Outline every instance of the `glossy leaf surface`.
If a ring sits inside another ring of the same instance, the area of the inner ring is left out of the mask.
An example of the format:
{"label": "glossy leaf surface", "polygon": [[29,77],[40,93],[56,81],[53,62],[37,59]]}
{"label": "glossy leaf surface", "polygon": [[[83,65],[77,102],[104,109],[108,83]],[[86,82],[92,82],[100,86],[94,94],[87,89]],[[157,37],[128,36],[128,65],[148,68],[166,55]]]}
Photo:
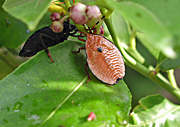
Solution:
{"label": "glossy leaf surface", "polygon": [[[33,32],[30,32],[25,24],[18,20],[14,18],[9,14],[4,11],[3,8],[0,8],[1,15],[0,20],[1,28],[0,35],[1,33],[0,40],[0,45],[10,48],[16,48],[26,41],[27,39]],[[50,13],[46,13],[45,15],[38,26],[37,29],[39,29],[47,25],[50,25],[51,23],[51,21],[49,17],[50,15]],[[1,1],[0,5],[4,4],[3,3],[3,1]]]}
{"label": "glossy leaf surface", "polygon": [[[31,59],[20,66],[15,71],[5,78],[0,82],[0,97],[1,99],[0,104],[1,108],[0,113],[1,113],[0,120],[1,118],[0,124],[7,127],[12,126],[28,126],[37,125],[41,123],[58,104],[62,102],[67,95],[71,93],[74,88],[87,77],[84,68],[86,61],[85,55],[85,51],[81,51],[81,53],[77,54],[72,53],[71,51],[76,51],[80,47],[84,46],[84,44],[70,41],[66,41],[55,46],[51,48],[49,48],[51,53],[52,57],[56,62],[52,63],[45,52],[43,51],[39,53]],[[107,86],[91,74],[92,80],[88,83],[84,82],[84,84],[66,101],[49,121],[44,126],[57,126],[61,125],[66,126],[89,126],[112,125],[116,125],[127,123],[123,121],[127,121],[131,106],[131,95],[126,85],[122,80],[117,84],[111,87]],[[94,121],[88,122],[87,119],[88,116],[91,111],[95,113],[97,118]]]}
{"label": "glossy leaf surface", "polygon": [[16,1],[12,0],[6,0],[2,7],[3,7],[4,10],[9,13],[14,17],[25,23],[28,27],[29,30],[32,31],[36,28],[39,22],[47,11],[49,6],[51,2],[52,1],[46,0],[42,0],[44,1],[38,0],[20,0]]}
{"label": "glossy leaf surface", "polygon": [[128,25],[125,19],[120,12],[116,11],[114,11],[112,15],[112,23],[115,29],[115,31],[121,43],[123,43],[127,45],[129,44],[129,37],[130,37],[128,29]]}
{"label": "glossy leaf surface", "polygon": [[180,47],[180,37],[179,39],[180,34],[179,31],[180,27],[179,25],[180,19],[178,15],[179,15],[180,8],[179,7],[180,1],[178,0],[167,0],[169,1],[163,0],[156,0],[154,3],[154,0],[124,0],[127,1],[131,1],[139,4],[143,6],[153,13],[159,20],[165,24],[165,25],[173,35],[174,41],[170,43],[174,43],[175,50],[179,52],[180,50],[179,45]]}
{"label": "glossy leaf surface", "polygon": [[139,101],[139,105],[134,109],[133,114],[131,114],[131,124],[138,126],[162,126],[166,127],[171,126],[179,126],[180,112],[180,106],[172,103],[168,100],[159,95],[152,95],[144,98]]}
{"label": "glossy leaf surface", "polygon": [[158,59],[158,64],[157,65],[160,70],[165,71],[172,69],[175,69],[180,68],[180,57],[179,55],[176,59],[172,59],[165,57],[161,52]]}

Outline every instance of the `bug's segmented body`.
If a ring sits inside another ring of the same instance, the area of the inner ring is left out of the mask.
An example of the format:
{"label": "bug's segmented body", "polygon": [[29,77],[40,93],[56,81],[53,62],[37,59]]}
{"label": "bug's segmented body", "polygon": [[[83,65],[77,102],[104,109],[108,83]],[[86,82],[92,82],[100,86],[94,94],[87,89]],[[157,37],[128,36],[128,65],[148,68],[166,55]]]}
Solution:
{"label": "bug's segmented body", "polygon": [[28,40],[25,43],[22,49],[19,54],[20,56],[25,57],[30,57],[34,55],[38,52],[44,49],[46,49],[51,46],[53,46],[62,42],[66,40],[69,36],[73,36],[77,31],[77,28],[73,25],[68,22],[64,21],[63,25],[64,27],[63,31],[59,33],[54,33],[50,27],[51,26],[44,27],[38,30],[30,36]]}
{"label": "bug's segmented body", "polygon": [[125,74],[125,68],[123,58],[118,48],[110,41],[104,37],[100,35],[87,34],[87,38],[85,46],[86,50],[87,58],[87,60],[89,67],[95,76],[104,82],[110,84],[116,84],[118,80],[123,78]]}

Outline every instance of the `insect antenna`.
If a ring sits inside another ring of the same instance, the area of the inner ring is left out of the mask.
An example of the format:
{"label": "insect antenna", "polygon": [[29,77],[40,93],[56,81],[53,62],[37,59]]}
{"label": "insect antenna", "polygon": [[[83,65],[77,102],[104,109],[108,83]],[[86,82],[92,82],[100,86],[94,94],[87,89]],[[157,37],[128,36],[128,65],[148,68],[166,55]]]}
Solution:
{"label": "insect antenna", "polygon": [[[95,30],[95,26],[99,24],[100,21],[97,21],[95,25],[90,29],[89,30],[90,33],[92,34],[96,34],[97,30],[96,28]],[[105,17],[105,14],[101,19],[102,21]],[[93,31],[93,32],[92,33],[92,31]]]}

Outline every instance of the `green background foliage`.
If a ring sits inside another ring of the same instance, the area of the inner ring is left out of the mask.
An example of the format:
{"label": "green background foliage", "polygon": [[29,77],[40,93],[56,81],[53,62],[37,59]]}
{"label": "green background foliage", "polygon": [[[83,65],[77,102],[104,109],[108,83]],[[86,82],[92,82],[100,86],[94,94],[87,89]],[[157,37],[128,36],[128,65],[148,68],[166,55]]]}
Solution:
{"label": "green background foliage", "polygon": [[[2,8],[0,9],[1,15],[0,19],[1,31],[0,44],[3,50],[7,48],[6,52],[1,51],[0,57],[1,73],[8,73],[16,68],[12,73],[0,81],[0,115],[0,125],[5,126],[37,126],[45,120],[50,113],[56,113],[47,120],[44,126],[95,126],[116,126],[128,124],[130,126],[149,126],[153,125],[170,126],[177,126],[179,117],[180,106],[174,104],[160,95],[148,95],[150,94],[159,93],[160,88],[147,78],[132,70],[126,65],[126,74],[125,78],[112,87],[107,86],[90,73],[92,78],[90,82],[86,83],[87,77],[84,68],[86,61],[85,50],[78,54],[73,54],[72,51],[76,51],[79,47],[83,47],[84,43],[77,41],[77,38],[73,38],[57,45],[49,48],[52,57],[55,62],[51,62],[46,53],[42,51],[29,60],[25,62],[18,67],[17,66],[24,61],[16,56],[19,49],[13,50],[14,48],[18,48],[35,30],[51,24],[49,17],[50,13],[47,12],[50,2],[49,0],[40,1],[22,0],[17,1],[9,0],[1,1]],[[156,2],[152,0],[125,0],[117,2],[106,0],[99,0],[97,1],[88,1],[89,4],[95,4],[111,10],[115,10],[111,16],[112,22],[112,26],[122,46],[126,51],[132,57],[147,68],[151,65],[162,71],[167,71],[171,69],[176,69],[180,67],[178,54],[180,49],[179,32],[179,20],[178,16],[180,0],[157,0]],[[130,46],[133,30],[136,31],[137,45],[137,49],[142,55],[142,59],[137,58],[137,54],[133,55],[134,51]],[[87,117],[92,110],[96,115],[96,119],[90,122],[87,121]],[[110,35],[113,33],[108,32],[108,24],[105,25],[105,35],[108,39],[113,40]],[[73,93],[74,89],[81,84],[84,84]],[[135,107],[140,97],[139,105]],[[54,112],[56,106],[61,106]],[[134,96],[132,101],[131,94]],[[131,110],[132,106],[136,108]],[[147,95],[149,96],[142,98]]]}

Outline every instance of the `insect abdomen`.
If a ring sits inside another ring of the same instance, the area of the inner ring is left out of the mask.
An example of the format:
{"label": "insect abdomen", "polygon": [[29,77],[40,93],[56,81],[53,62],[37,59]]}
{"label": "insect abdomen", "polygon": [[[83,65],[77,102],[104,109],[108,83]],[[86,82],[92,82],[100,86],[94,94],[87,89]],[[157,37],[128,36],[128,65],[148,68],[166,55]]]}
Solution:
{"label": "insect abdomen", "polygon": [[86,48],[87,58],[88,64],[90,68],[94,75],[104,82],[110,84],[115,84],[118,80],[123,78],[125,74],[125,68],[123,59],[121,54],[118,48],[111,42],[102,36],[98,35],[87,34]]}

